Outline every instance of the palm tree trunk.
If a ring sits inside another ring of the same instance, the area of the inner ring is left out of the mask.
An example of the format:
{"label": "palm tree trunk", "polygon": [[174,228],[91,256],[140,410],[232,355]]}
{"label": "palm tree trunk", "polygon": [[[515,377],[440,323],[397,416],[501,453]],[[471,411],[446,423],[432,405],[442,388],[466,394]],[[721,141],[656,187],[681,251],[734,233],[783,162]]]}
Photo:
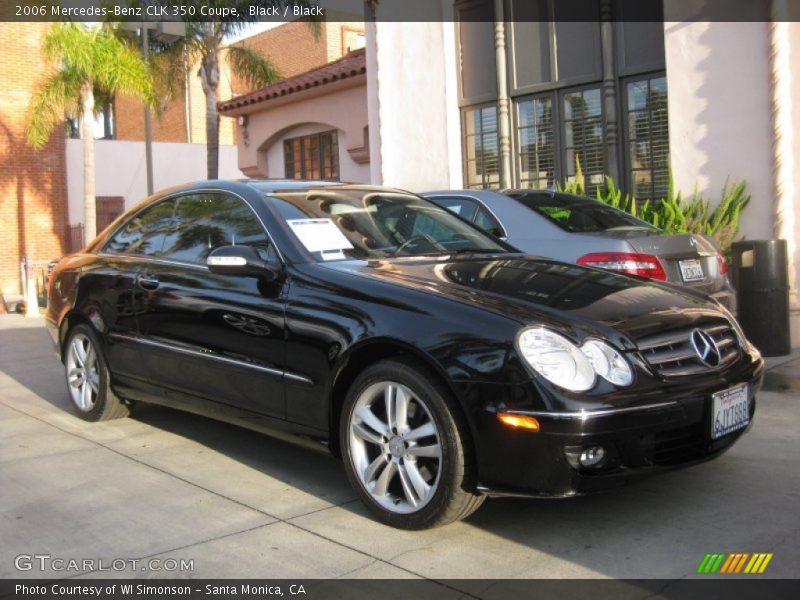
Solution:
{"label": "palm tree trunk", "polygon": [[217,51],[215,50],[203,57],[200,72],[201,81],[206,100],[206,132],[207,154],[207,179],[218,179],[219,149],[219,117],[217,108],[219,79],[218,56]]}
{"label": "palm tree trunk", "polygon": [[95,175],[94,140],[94,98],[92,89],[90,85],[86,85],[82,91],[82,98],[81,135],[83,147],[84,170],[83,174],[84,182],[84,244],[87,244],[97,236],[96,216]]}

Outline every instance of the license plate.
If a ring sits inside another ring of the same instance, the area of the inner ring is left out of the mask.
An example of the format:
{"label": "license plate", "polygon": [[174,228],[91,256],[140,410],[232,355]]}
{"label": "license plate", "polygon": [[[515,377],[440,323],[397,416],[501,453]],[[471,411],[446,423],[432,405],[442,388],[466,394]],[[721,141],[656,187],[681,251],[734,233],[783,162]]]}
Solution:
{"label": "license plate", "polygon": [[702,280],[705,278],[702,267],[701,261],[698,259],[679,260],[679,264],[683,281],[688,282]]}
{"label": "license plate", "polygon": [[747,426],[750,420],[749,415],[749,397],[747,384],[743,384],[717,393],[712,395],[712,408],[711,435],[712,439],[717,439]]}

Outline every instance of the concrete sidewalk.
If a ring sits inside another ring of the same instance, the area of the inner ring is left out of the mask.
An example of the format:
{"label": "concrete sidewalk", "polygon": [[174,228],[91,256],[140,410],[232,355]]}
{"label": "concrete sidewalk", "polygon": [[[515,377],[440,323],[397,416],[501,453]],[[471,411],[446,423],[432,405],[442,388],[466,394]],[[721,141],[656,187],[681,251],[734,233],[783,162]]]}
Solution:
{"label": "concrete sidewalk", "polygon": [[[36,569],[22,572],[15,568],[16,556],[39,554],[66,559],[180,559],[193,560],[193,571],[179,573],[133,568],[117,573],[88,572],[78,576],[313,578],[354,577],[490,578],[607,577],[634,578],[679,578],[691,576],[706,552],[775,552],[765,577],[798,577],[800,560],[800,395],[762,392],[754,428],[729,453],[714,462],[643,481],[612,493],[561,501],[493,499],[467,521],[431,531],[403,533],[373,522],[349,488],[340,464],[333,458],[227,425],[167,409],[145,408],[129,419],[96,424],[77,419],[69,403],[62,372],[40,321],[9,315],[0,317],[0,540],[0,577],[64,577],[78,574]],[[772,366],[794,372],[796,359]],[[475,592],[473,584],[462,582],[461,590]]]}
{"label": "concrete sidewalk", "polygon": [[800,394],[800,349],[794,349],[791,354],[780,357],[770,357],[765,359],[767,371],[765,378],[764,385],[764,390],[783,393]]}

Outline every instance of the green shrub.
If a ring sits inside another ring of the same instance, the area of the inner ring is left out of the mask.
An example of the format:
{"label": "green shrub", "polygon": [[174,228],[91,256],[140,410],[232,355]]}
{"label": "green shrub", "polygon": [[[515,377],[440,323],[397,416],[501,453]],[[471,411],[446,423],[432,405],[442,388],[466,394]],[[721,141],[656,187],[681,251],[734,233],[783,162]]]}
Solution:
{"label": "green shrub", "polygon": [[[688,198],[683,196],[682,192],[675,190],[673,177],[670,173],[666,198],[639,200],[619,189],[611,176],[605,176],[605,185],[597,190],[596,197],[601,202],[622,210],[669,233],[694,233],[707,235],[715,239],[725,253],[727,253],[738,232],[741,213],[749,202],[751,197],[747,190],[746,181],[740,181],[731,185],[726,181],[719,203],[712,209],[710,201],[702,196],[697,190]],[[561,191],[578,195],[585,195],[584,177],[579,161],[574,179],[556,187]]]}

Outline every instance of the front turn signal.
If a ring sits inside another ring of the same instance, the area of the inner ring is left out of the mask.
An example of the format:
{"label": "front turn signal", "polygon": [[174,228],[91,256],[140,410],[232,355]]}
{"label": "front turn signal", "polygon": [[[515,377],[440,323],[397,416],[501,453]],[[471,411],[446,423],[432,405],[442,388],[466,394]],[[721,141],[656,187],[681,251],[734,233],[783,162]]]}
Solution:
{"label": "front turn signal", "polygon": [[538,432],[540,429],[540,425],[537,419],[531,416],[511,413],[501,413],[503,412],[497,414],[498,420],[505,425],[514,428]]}

